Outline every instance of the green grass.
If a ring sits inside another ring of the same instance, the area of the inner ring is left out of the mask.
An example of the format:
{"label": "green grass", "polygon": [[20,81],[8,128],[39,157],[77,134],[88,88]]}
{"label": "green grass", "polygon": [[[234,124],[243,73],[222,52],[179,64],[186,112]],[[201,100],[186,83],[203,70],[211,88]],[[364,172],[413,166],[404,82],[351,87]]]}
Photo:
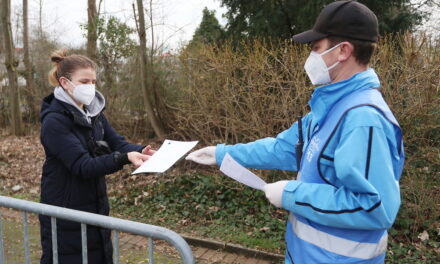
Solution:
{"label": "green grass", "polygon": [[[23,230],[23,226],[21,222],[2,219],[3,232],[3,241],[5,246],[4,250],[5,256],[5,263],[13,264],[24,263],[25,261],[24,241]],[[28,224],[28,231],[29,239],[30,257],[31,263],[38,263],[41,256],[40,241],[39,229],[37,225],[33,224]]]}
{"label": "green grass", "polygon": [[127,193],[121,196],[114,196],[110,198],[112,211],[124,215],[128,215],[133,219],[146,223],[164,226],[182,232],[205,238],[209,238],[280,253],[284,251],[284,235],[287,213],[277,209],[268,203],[263,192],[254,190],[243,186],[229,179],[220,179],[213,175],[193,174],[195,175],[183,175],[171,181],[159,182],[150,185],[134,187]]}
{"label": "green grass", "polygon": [[[4,234],[3,241],[5,246],[4,250],[5,256],[5,263],[12,264],[25,263],[25,256],[23,236],[23,224],[17,219],[3,219],[2,224]],[[124,245],[120,247],[119,257],[120,255],[119,263],[132,264],[145,264],[149,263],[147,259],[147,249],[141,249],[143,250],[128,247]],[[39,263],[41,255],[40,234],[38,223],[29,223],[28,227],[30,258],[31,263]],[[154,259],[154,263],[163,264],[171,264],[180,263],[180,261],[174,257],[155,251]]]}
{"label": "green grass", "polygon": [[[285,224],[287,217],[287,213],[274,207],[268,203],[263,193],[244,186],[230,179],[214,174],[210,175],[196,174],[184,174],[177,177],[170,175],[161,175],[159,179],[149,184],[139,184],[127,183],[129,191],[117,192],[110,196],[112,212],[116,212],[120,215],[142,222],[166,227],[181,233],[186,233],[197,237],[206,238],[237,244],[247,247],[283,254],[285,248],[284,241]],[[439,245],[440,237],[437,229],[439,226],[438,209],[431,204],[438,204],[438,195],[435,191],[438,185],[438,179],[433,177],[429,170],[416,168],[410,161],[402,182],[403,202],[397,219],[392,229],[389,230],[390,240],[386,263],[440,263]],[[429,231],[430,239],[422,243],[416,236],[425,230]],[[272,181],[285,176],[275,175],[270,175]]]}

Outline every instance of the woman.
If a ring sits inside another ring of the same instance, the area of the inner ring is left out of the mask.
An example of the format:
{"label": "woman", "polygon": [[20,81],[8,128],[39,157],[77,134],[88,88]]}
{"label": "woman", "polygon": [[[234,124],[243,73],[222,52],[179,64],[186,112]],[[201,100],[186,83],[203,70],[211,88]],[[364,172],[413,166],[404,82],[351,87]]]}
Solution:
{"label": "woman", "polygon": [[[96,76],[96,64],[87,57],[80,55],[66,55],[65,51],[57,51],[52,54],[51,60],[55,64],[49,75],[50,84],[55,86],[54,92],[43,100],[40,116],[41,120],[41,142],[45,150],[46,158],[43,168],[41,187],[41,203],[64,207],[104,215],[109,215],[109,206],[106,188],[105,175],[113,173],[119,170],[126,164],[133,163],[137,168],[155,152],[148,146],[144,148],[139,145],[130,144],[112,128],[102,112],[105,107],[105,100],[102,94],[95,90]],[[59,263],[66,264],[71,263],[75,264],[82,263],[80,224],[69,221],[57,220],[58,251]],[[88,262],[97,264],[104,263],[112,263],[112,248],[109,230],[87,225]],[[40,216],[42,252],[41,263],[52,263],[51,219],[46,216]]]}

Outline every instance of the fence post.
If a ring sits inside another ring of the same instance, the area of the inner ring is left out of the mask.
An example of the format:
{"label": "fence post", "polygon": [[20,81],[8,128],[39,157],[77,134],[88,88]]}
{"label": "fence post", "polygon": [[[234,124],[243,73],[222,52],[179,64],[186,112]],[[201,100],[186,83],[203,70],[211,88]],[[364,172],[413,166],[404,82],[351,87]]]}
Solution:
{"label": "fence post", "polygon": [[30,264],[30,256],[29,245],[28,226],[28,213],[25,211],[23,211],[23,225],[24,239],[25,257],[25,262],[26,264]]}
{"label": "fence post", "polygon": [[150,236],[148,239],[149,256],[149,264],[154,264],[154,254],[153,250],[154,250],[153,240]]}
{"label": "fence post", "polygon": [[52,250],[53,260],[53,264],[58,264],[58,256],[57,239],[57,232],[56,219],[55,217],[51,217],[51,222],[52,240]]}
{"label": "fence post", "polygon": [[5,263],[4,252],[3,233],[3,219],[0,211],[0,263]]}
{"label": "fence post", "polygon": [[87,242],[87,226],[83,223],[81,223],[81,230],[82,248],[82,258],[83,264],[88,264],[88,259]]}
{"label": "fence post", "polygon": [[119,264],[119,232],[115,230],[114,229],[113,246],[113,263],[115,264]]}

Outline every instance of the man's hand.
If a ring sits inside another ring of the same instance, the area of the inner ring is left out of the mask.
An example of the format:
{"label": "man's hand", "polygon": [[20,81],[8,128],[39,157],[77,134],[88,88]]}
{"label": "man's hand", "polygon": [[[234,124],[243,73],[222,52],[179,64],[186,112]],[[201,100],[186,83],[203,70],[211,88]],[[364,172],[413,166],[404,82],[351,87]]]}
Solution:
{"label": "man's hand", "polygon": [[190,160],[200,164],[207,165],[216,165],[216,158],[215,154],[216,150],[216,146],[210,146],[198,150],[191,153],[184,159],[189,160]]}
{"label": "man's hand", "polygon": [[148,145],[142,150],[142,154],[148,155],[151,156],[157,151],[155,150],[153,150],[150,145]]}
{"label": "man's hand", "polygon": [[266,197],[269,201],[271,203],[277,207],[280,208],[282,207],[282,197],[283,191],[285,187],[289,181],[285,180],[281,181],[265,185],[263,189],[265,193]]}
{"label": "man's hand", "polygon": [[129,152],[128,154],[127,152],[128,160],[137,168],[140,166],[152,156],[148,155],[142,154],[138,152]]}

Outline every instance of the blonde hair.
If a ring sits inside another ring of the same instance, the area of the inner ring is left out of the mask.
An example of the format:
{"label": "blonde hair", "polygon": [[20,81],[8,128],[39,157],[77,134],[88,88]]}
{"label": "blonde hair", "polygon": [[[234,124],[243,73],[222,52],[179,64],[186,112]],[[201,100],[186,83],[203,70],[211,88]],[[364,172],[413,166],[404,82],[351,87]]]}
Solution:
{"label": "blonde hair", "polygon": [[54,65],[50,71],[48,77],[50,85],[56,86],[60,85],[59,78],[64,77],[70,80],[72,75],[77,69],[90,68],[96,71],[96,63],[89,58],[83,55],[71,54],[73,55],[67,55],[67,50],[55,50],[51,55],[51,60]]}

